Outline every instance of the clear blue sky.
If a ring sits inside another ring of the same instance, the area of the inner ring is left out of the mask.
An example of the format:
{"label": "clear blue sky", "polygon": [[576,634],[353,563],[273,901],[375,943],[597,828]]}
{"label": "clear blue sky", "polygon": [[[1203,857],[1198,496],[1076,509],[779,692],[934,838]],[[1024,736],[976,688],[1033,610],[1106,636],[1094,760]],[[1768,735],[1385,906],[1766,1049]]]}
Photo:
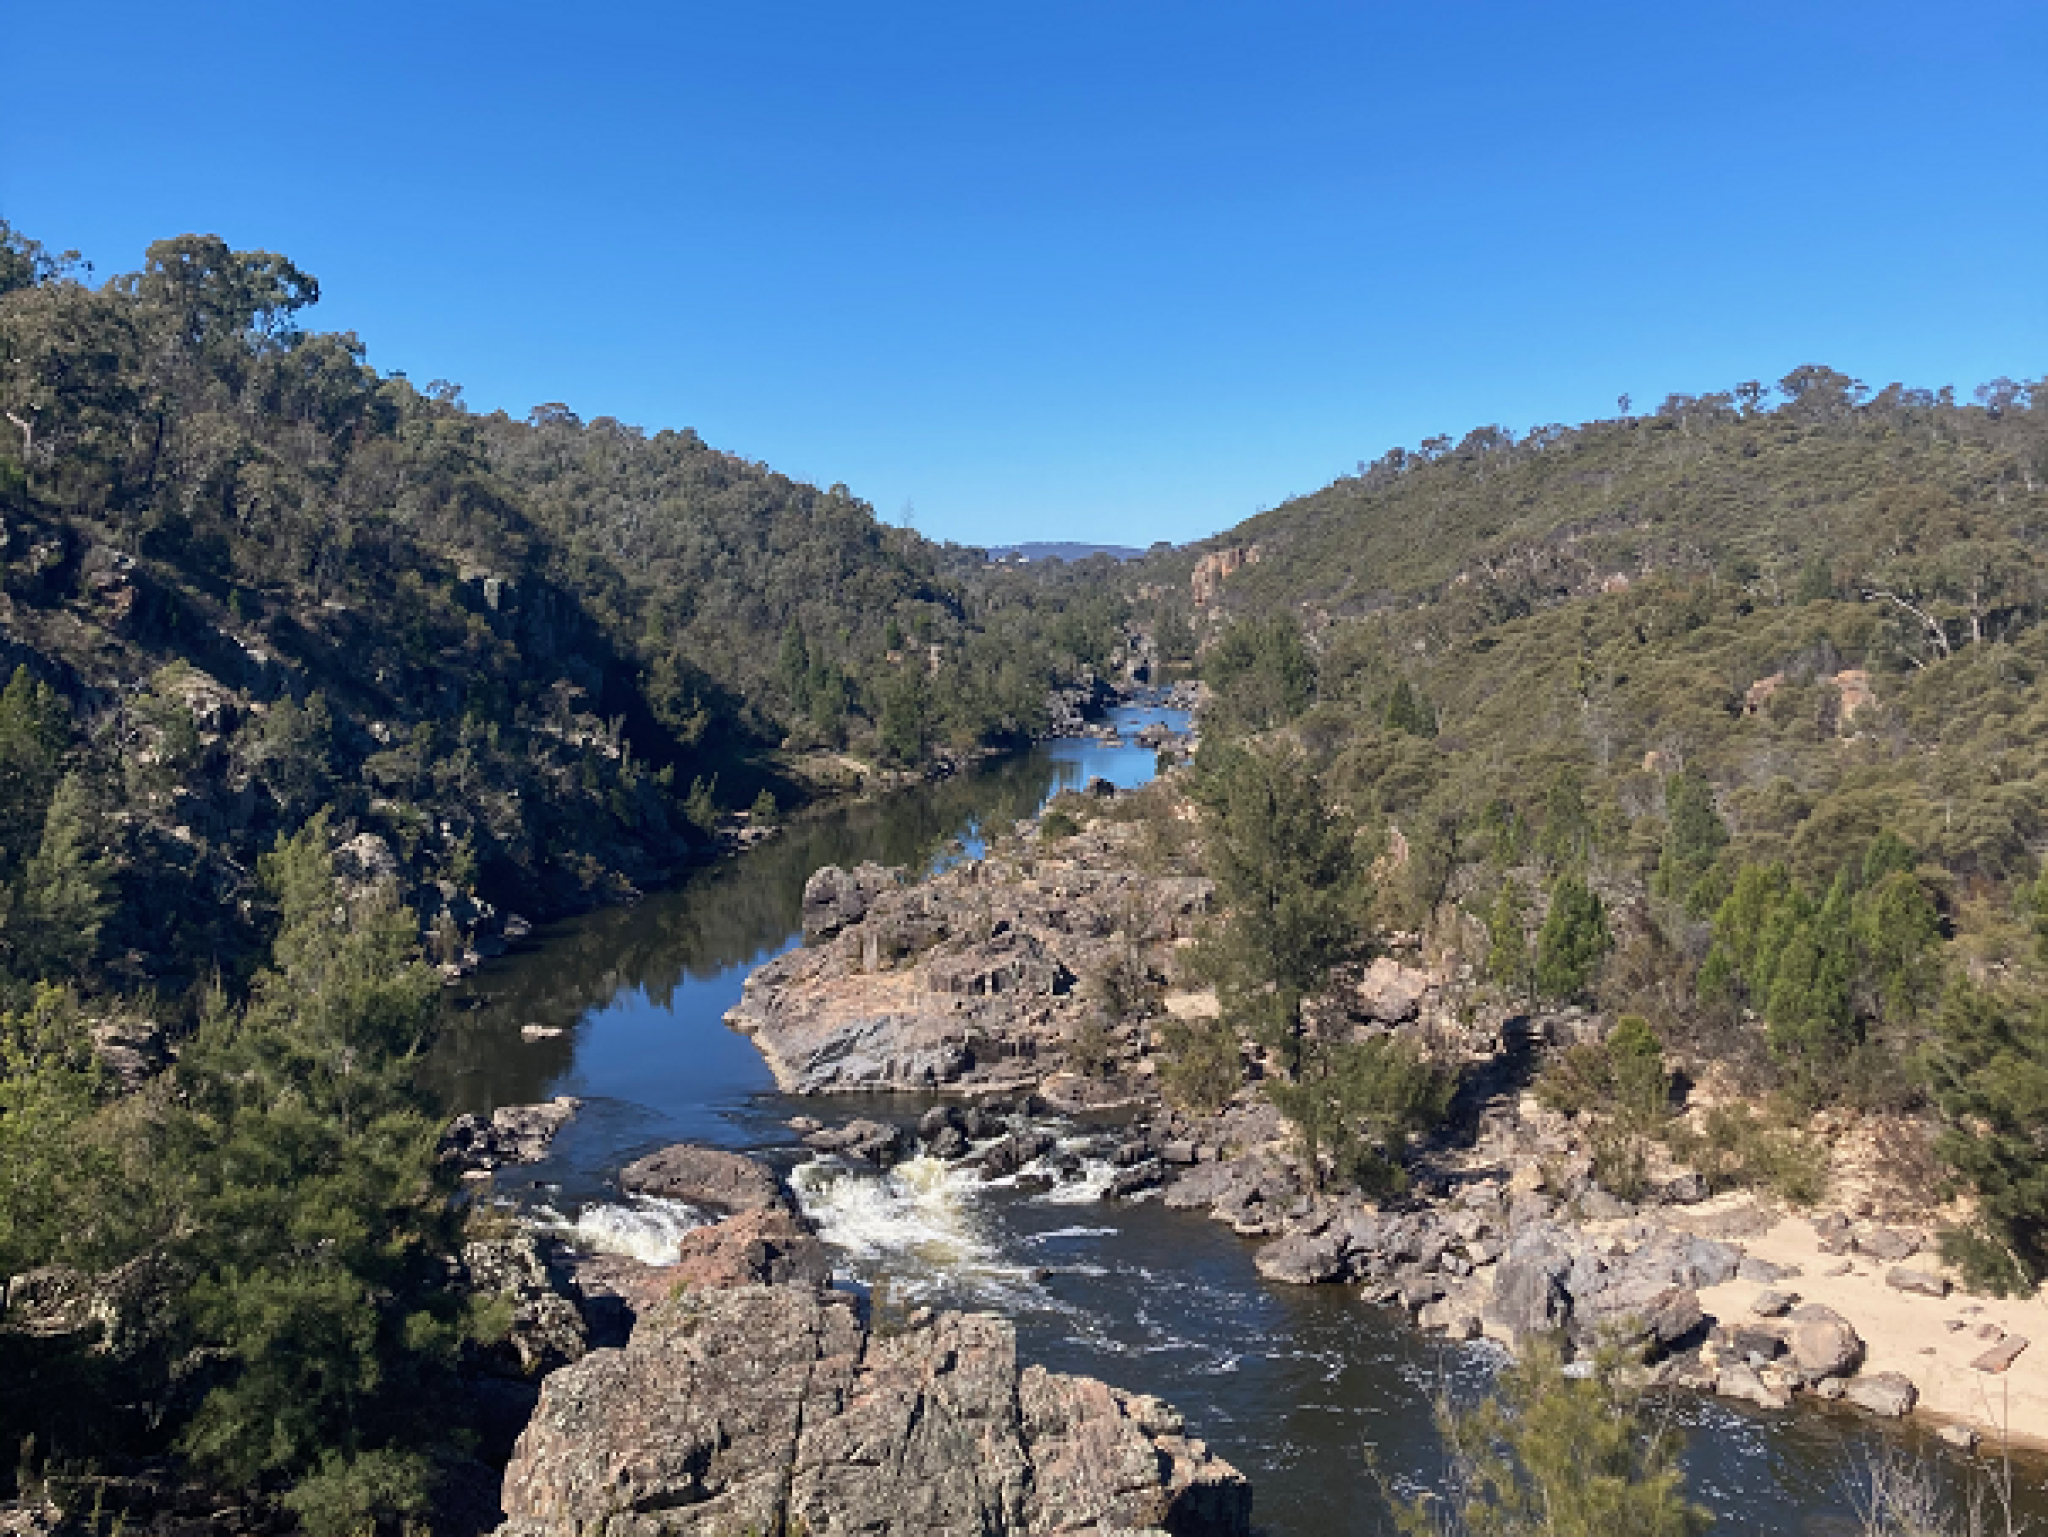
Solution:
{"label": "clear blue sky", "polygon": [[709,441],[818,482],[845,481],[893,521],[911,501],[921,530],[973,542],[1058,537],[1135,543],[1200,536],[1429,433],[1587,417],[1823,361],[1870,381],[1936,385],[2048,374],[2048,10],[2039,0],[1903,5],[1874,0],[1715,4],[1219,4],[1172,0],[587,5],[360,0],[308,6],[70,2],[15,7],[0,35],[0,216],[113,272],[132,270],[149,240],[191,230],[289,254],[324,285],[315,323],[361,333],[377,366],[462,384],[472,405],[523,412],[543,400],[652,427],[694,425]]}

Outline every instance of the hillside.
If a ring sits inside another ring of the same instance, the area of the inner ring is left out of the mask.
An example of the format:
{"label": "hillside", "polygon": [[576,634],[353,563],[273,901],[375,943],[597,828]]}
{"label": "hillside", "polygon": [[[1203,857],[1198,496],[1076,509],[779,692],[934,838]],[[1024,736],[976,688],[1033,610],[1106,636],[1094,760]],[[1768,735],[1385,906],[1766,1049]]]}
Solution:
{"label": "hillside", "polygon": [[[36,741],[12,775],[0,879],[19,878],[58,785],[90,836],[107,911],[67,978],[177,996],[215,965],[247,955],[262,933],[252,876],[258,855],[328,805],[334,842],[404,879],[426,924],[459,948],[509,908],[539,914],[624,895],[702,848],[723,810],[798,798],[843,755],[913,768],[948,753],[1023,740],[1041,722],[1046,688],[1115,643],[1114,613],[1098,595],[976,565],[876,518],[843,485],[821,490],[705,444],[690,430],[654,433],[544,405],[524,420],[466,410],[457,390],[367,368],[358,339],[302,327],[319,285],[285,258],[191,235],[152,246],[142,271],[95,285],[77,262],[0,228],[0,604],[0,681],[25,668],[11,729]],[[16,974],[38,970],[17,946]]]}
{"label": "hillside", "polygon": [[[1767,391],[1668,403],[1657,415],[1511,439],[1496,431],[1430,444],[1130,573],[1138,613],[1199,656],[1212,695],[1195,783],[1211,810],[1210,844],[1245,841],[1245,892],[1288,891],[1274,934],[1245,932],[1242,1014],[1185,1047],[1175,1071],[1213,1097],[1235,1089],[1237,1036],[1250,1034],[1302,1081],[1272,1091],[1316,1143],[1320,1075],[1346,1072],[1298,1007],[1337,967],[1397,935],[1470,984],[1471,1007],[1576,1009],[1664,1065],[1632,1109],[1613,1100],[1631,1066],[1597,1043],[1554,1056],[1537,1090],[1577,1119],[1603,1189],[1635,1200],[1653,1144],[1720,1187],[1750,1185],[1792,1203],[1859,1200],[1944,1231],[1943,1254],[1971,1286],[2030,1295],[2048,1273],[2048,1194],[2037,1176],[2048,1125],[2048,697],[2043,555],[2048,553],[2048,390],[2000,381],[1959,405],[1947,391],[1865,393],[1838,374],[1809,368]],[[1303,828],[1341,828],[1338,849],[1283,847],[1292,814]],[[1332,1081],[1331,1103],[1370,1105],[1374,1086]],[[1311,856],[1349,875],[1322,892]],[[1287,903],[1323,927],[1293,935]]]}

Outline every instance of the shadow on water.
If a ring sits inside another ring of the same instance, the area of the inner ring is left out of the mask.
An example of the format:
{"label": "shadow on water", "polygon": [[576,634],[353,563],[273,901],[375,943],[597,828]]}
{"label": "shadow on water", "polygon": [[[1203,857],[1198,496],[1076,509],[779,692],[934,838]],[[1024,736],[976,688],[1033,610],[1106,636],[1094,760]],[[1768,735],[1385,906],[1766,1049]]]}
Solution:
{"label": "shadow on water", "polygon": [[[1163,1397],[1183,1410],[1194,1433],[1253,1478],[1261,1530],[1282,1537],[1389,1530],[1364,1454],[1369,1444],[1398,1486],[1412,1493],[1435,1483],[1443,1469],[1429,1406],[1440,1386],[1465,1399],[1483,1391],[1499,1361],[1490,1347],[1432,1341],[1342,1287],[1294,1288],[1265,1283],[1250,1261],[1254,1246],[1213,1222],[1148,1203],[1114,1206],[942,1177],[924,1183],[860,1175],[827,1224],[847,1279],[895,1294],[999,1311],[1015,1320],[1024,1359]],[[780,1095],[752,1043],[722,1024],[749,971],[796,941],[803,884],[818,866],[872,861],[923,869],[950,856],[948,846],[1033,813],[1053,790],[1099,774],[1129,788],[1151,777],[1151,752],[1068,741],[872,803],[830,809],[799,819],[776,841],[634,906],[564,921],[451,996],[449,1023],[425,1074],[452,1109],[481,1111],[570,1092],[587,1100],[545,1163],[508,1174],[500,1190],[566,1214],[620,1211],[611,1176],[629,1158],[679,1137],[756,1150],[789,1169],[807,1158],[786,1123],[796,1113],[912,1120],[924,1106],[902,1099],[798,1101]],[[1869,1452],[1892,1445],[1939,1455],[1926,1439],[1834,1412],[1754,1413],[1709,1399],[1675,1399],[1692,1493],[1719,1513],[1716,1532],[1854,1537],[1843,1485]],[[1466,1118],[1529,1069],[1525,1049],[1460,1106]],[[2030,1463],[2025,1480],[2037,1530],[2048,1513],[2042,1467]],[[1158,713],[1124,713],[1126,732]],[[527,1041],[524,1025],[564,1032]]]}

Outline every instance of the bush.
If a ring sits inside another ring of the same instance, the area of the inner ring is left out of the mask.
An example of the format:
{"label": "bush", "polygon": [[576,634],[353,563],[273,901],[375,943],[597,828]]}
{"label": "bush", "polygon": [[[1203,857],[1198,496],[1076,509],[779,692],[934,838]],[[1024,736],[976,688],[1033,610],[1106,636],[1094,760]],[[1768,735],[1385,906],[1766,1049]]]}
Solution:
{"label": "bush", "polygon": [[1045,812],[1040,823],[1040,837],[1043,842],[1060,841],[1075,836],[1081,829],[1080,824],[1072,814],[1063,809],[1055,809]]}
{"label": "bush", "polygon": [[1160,1076],[1161,1086],[1169,1098],[1188,1110],[1213,1114],[1225,1107],[1243,1084],[1242,1046],[1236,1031],[1219,1020],[1167,1019],[1161,1030],[1163,1049]]}
{"label": "bush", "polygon": [[1712,1189],[1753,1188],[1768,1189],[1791,1204],[1810,1207],[1825,1195],[1827,1178],[1825,1150],[1815,1139],[1788,1125],[1773,1125],[1746,1105],[1713,1107],[1706,1112],[1702,1129],[1695,1131],[1680,1121],[1671,1124],[1666,1140],[1673,1156],[1697,1169]]}
{"label": "bush", "polygon": [[1302,1076],[1292,1083],[1270,1082],[1266,1091],[1301,1136],[1308,1166],[1319,1173],[1326,1158],[1334,1181],[1372,1191],[1399,1190],[1406,1182],[1400,1163],[1411,1136],[1441,1122],[1454,1086],[1452,1076],[1427,1059],[1413,1042],[1397,1036],[1380,1036],[1361,1042],[1325,1043],[1306,1060]]}

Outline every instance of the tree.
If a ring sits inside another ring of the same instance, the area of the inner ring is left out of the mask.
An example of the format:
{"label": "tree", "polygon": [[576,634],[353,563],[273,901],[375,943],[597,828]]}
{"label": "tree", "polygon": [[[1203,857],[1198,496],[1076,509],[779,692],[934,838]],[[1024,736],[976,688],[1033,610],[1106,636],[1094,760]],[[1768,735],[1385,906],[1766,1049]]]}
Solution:
{"label": "tree", "polygon": [[0,690],[0,876],[10,876],[21,869],[40,842],[50,796],[58,779],[60,762],[69,736],[70,717],[68,708],[49,686],[35,679],[25,667],[17,667],[4,690]]}
{"label": "tree", "polygon": [[1520,892],[1512,879],[1505,879],[1485,917],[1488,936],[1486,971],[1487,977],[1511,997],[1532,1001],[1535,994],[1535,975]]}
{"label": "tree", "polygon": [[1205,860],[1225,909],[1224,921],[1205,947],[1205,957],[1216,973],[1227,1019],[1277,1054],[1290,1073],[1300,1066],[1305,1027],[1301,1007],[1353,945],[1357,860],[1351,829],[1332,812],[1319,777],[1299,756],[1282,749],[1205,748],[1199,759],[1196,795],[1204,814]]}
{"label": "tree", "polygon": [[1547,790],[1543,823],[1537,846],[1539,855],[1552,870],[1560,870],[1583,865],[1593,846],[1593,821],[1585,799],[1583,780],[1576,770],[1566,767],[1555,771]]}
{"label": "tree", "polygon": [[1325,1042],[1307,1056],[1301,1075],[1292,1083],[1271,1082],[1266,1091],[1300,1135],[1310,1176],[1320,1184],[1326,1160],[1336,1181],[1376,1192],[1398,1190],[1406,1184],[1400,1161],[1412,1135],[1438,1124],[1446,1112],[1455,1080],[1429,1060],[1411,1039],[1382,1035],[1362,1041]]}
{"label": "tree", "polygon": [[1729,839],[1728,829],[1715,807],[1712,788],[1703,778],[1683,771],[1666,782],[1666,833],[1652,888],[1658,897],[1682,906],[1691,917],[1702,917],[1717,903],[1711,888],[1704,883]]}
{"label": "tree", "polygon": [[1442,1402],[1436,1416],[1452,1460],[1447,1499],[1396,1503],[1396,1525],[1410,1537],[1693,1537],[1708,1530],[1712,1516],[1686,1500],[1676,1438],[1668,1425],[1649,1421],[1640,1392],[1629,1388],[1620,1362],[1603,1358],[1586,1377],[1567,1377],[1557,1344],[1538,1339],[1499,1376],[1497,1391],[1477,1408],[1461,1412]]}
{"label": "tree", "polygon": [[257,978],[245,1010],[217,1002],[179,1064],[185,1099],[169,1137],[186,1213],[176,1245],[192,1281],[183,1303],[194,1344],[222,1361],[221,1375],[179,1437],[183,1449],[214,1476],[234,1486],[286,1479],[301,1517],[325,1536],[424,1511],[432,1450],[451,1435],[455,1353],[478,1321],[446,1286],[441,1257],[457,1242],[435,1151],[440,1127],[414,1086],[415,1057],[432,1036],[439,988],[417,954],[415,922],[388,887],[338,906],[324,814],[262,861],[262,875],[281,919],[271,968]]}
{"label": "tree", "polygon": [[1587,989],[1613,943],[1603,902],[1577,875],[1561,874],[1552,887],[1549,908],[1538,937],[1535,970],[1536,989],[1546,997],[1562,1000],[1577,997]]}
{"label": "tree", "polygon": [[1946,1127],[1937,1142],[1937,1154],[1969,1183],[1978,1207],[1978,1242],[1950,1243],[1958,1259],[1973,1259],[1973,1279],[2001,1293],[2029,1289],[2048,1275],[2048,1004],[1995,992],[1959,978],[1949,987],[1936,1019],[1934,1044],[1927,1061],[1928,1081]]}
{"label": "tree", "polygon": [[81,779],[67,774],[58,784],[49,801],[39,847],[22,874],[4,929],[19,974],[53,980],[74,980],[96,953],[100,930],[108,911],[106,869],[96,851],[102,842],[94,833],[94,809]]}
{"label": "tree", "polygon": [[0,1279],[62,1259],[92,1257],[91,1237],[103,1207],[112,1159],[82,1133],[105,1088],[104,1074],[93,1054],[73,996],[66,989],[39,985],[23,1008],[0,1016]]}
{"label": "tree", "polygon": [[1217,697],[1215,706],[1223,720],[1241,731],[1260,731],[1288,722],[1306,710],[1314,695],[1316,670],[1298,624],[1290,614],[1282,613],[1269,618],[1240,620],[1227,627],[1203,661],[1202,673]]}

